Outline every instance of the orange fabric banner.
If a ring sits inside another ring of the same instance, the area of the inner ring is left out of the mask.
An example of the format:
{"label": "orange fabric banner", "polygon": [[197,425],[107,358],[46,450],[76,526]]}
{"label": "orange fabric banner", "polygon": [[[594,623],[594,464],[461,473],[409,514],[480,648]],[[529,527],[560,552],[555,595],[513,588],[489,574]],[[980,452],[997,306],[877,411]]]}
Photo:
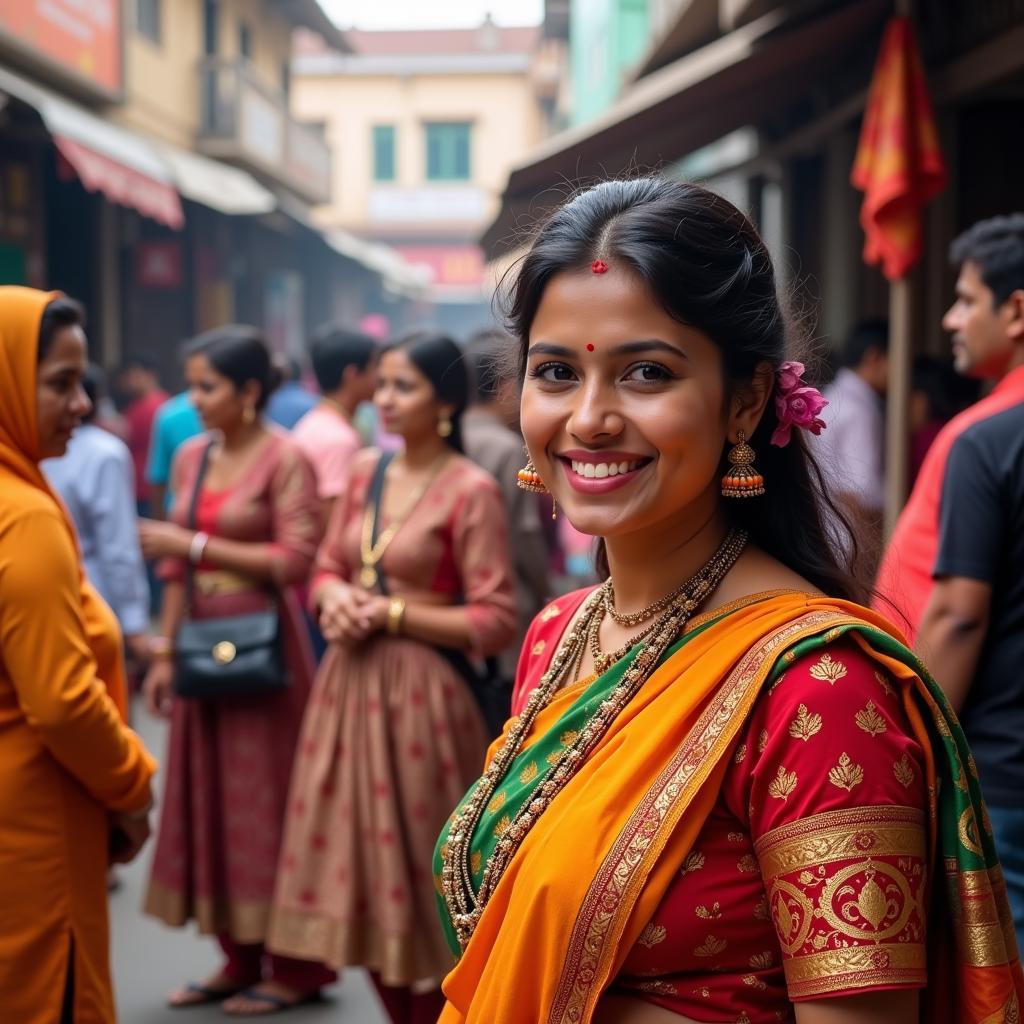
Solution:
{"label": "orange fabric banner", "polygon": [[909,18],[896,15],[887,26],[872,80],[850,183],[865,193],[859,219],[866,235],[863,256],[867,264],[880,264],[889,281],[904,277],[920,256],[923,242],[920,212],[924,205],[945,187],[947,177],[920,57]]}

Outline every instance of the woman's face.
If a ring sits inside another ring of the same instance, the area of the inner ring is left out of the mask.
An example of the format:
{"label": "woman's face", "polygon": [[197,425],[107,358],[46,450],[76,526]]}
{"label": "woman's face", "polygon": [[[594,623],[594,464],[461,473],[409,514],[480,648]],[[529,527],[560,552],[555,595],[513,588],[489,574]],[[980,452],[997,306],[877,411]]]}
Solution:
{"label": "woman's face", "polygon": [[437,433],[438,422],[452,413],[451,407],[439,402],[431,381],[417,368],[402,350],[393,350],[385,353],[378,364],[374,402],[380,414],[383,427],[387,432],[401,436],[408,443]]}
{"label": "woman's face", "polygon": [[203,423],[204,428],[230,434],[245,422],[245,412],[247,408],[254,407],[258,396],[258,384],[250,381],[244,388],[238,388],[230,378],[218,372],[208,358],[202,354],[196,354],[187,359],[185,366],[185,375],[192,401]]}
{"label": "woman's face", "polygon": [[63,456],[73,432],[92,408],[82,384],[87,364],[87,344],[84,332],[80,326],[67,326],[56,330],[45,358],[39,362],[37,370],[37,422],[39,451],[41,459]]}
{"label": "woman's face", "polygon": [[753,429],[727,411],[720,351],[704,334],[671,318],[634,274],[613,268],[604,274],[564,273],[553,278],[545,290],[530,331],[527,370],[521,406],[524,437],[539,473],[576,529],[604,537],[629,534],[699,516],[702,522],[717,509],[720,459],[730,431]]}

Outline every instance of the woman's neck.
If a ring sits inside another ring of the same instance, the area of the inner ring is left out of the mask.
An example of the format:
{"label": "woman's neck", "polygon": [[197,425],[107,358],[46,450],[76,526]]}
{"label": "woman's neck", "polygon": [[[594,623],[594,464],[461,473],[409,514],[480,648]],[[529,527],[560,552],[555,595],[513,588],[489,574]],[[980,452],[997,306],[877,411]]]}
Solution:
{"label": "woman's neck", "polygon": [[434,434],[419,438],[405,438],[405,445],[401,453],[401,458],[407,467],[414,470],[426,468],[434,464],[445,454],[452,451],[451,447],[438,435]]}
{"label": "woman's neck", "polygon": [[252,424],[240,424],[229,431],[222,431],[221,438],[221,446],[224,452],[233,452],[244,451],[262,437],[266,431],[258,417]]}
{"label": "woman's neck", "polygon": [[623,614],[639,611],[672,592],[683,582],[701,569],[714,555],[728,532],[728,524],[716,501],[709,506],[687,509],[686,514],[671,522],[663,522],[652,528],[629,535],[607,539],[606,546],[611,576],[614,583],[616,609]]}

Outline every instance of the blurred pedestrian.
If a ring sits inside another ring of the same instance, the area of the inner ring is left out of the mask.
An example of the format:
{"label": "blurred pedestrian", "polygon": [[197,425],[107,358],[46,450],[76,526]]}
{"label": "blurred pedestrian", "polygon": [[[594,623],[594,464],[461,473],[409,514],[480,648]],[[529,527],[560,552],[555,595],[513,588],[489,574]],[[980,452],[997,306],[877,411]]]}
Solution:
{"label": "blurred pedestrian", "polygon": [[[146,479],[149,486],[150,514],[154,519],[163,519],[174,500],[171,476],[172,465],[178,450],[184,443],[202,432],[203,428],[188,389],[169,399],[158,411],[154,420],[146,472]],[[186,359],[186,377],[188,369]]]}
{"label": "blurred pedestrian", "polygon": [[121,388],[132,398],[123,413],[128,434],[127,441],[135,470],[135,497],[138,503],[140,515],[148,516],[150,512],[150,486],[146,478],[146,469],[152,438],[154,421],[158,411],[170,397],[161,386],[156,362],[148,355],[141,354],[132,356],[126,361],[120,375]]}
{"label": "blurred pedestrian", "polygon": [[41,465],[51,485],[61,497],[75,524],[87,578],[114,611],[136,666],[145,666],[149,657],[149,588],[138,536],[133,459],[126,443],[97,426],[95,416],[105,392],[102,370],[90,364],[81,382],[92,406],[60,458],[47,460]]}
{"label": "blurred pedestrian", "polygon": [[41,459],[60,457],[90,404],[82,386],[87,350],[81,306],[58,294],[4,286],[0,292],[0,753],[0,1016],[6,1024],[114,1024],[115,1012],[110,974],[106,877],[109,863],[131,861],[148,837],[154,762],[125,722],[126,696],[121,638],[115,618],[84,577],[73,526],[38,466]]}
{"label": "blurred pedestrian", "polygon": [[301,363],[292,355],[276,358],[275,363],[282,382],[269,400],[266,413],[270,420],[286,430],[292,430],[301,419],[317,405],[318,398],[304,386],[302,379],[303,373]]}
{"label": "blurred pedestrian", "polygon": [[517,484],[517,474],[523,463],[523,439],[506,425],[518,406],[518,385],[516,375],[509,371],[509,354],[514,342],[502,332],[483,332],[472,339],[464,351],[469,367],[474,397],[461,422],[466,455],[489,473],[497,482],[502,492],[508,520],[510,549],[517,585],[517,603],[520,627],[519,640],[498,658],[502,678],[508,680],[510,697],[520,648],[528,626],[550,597],[547,567],[548,551],[541,525],[537,495],[522,490]]}
{"label": "blurred pedestrian", "polygon": [[948,456],[956,438],[969,427],[1024,400],[1024,346],[1007,332],[1013,308],[1010,298],[1018,287],[1024,263],[1024,213],[979,222],[952,243],[951,258],[959,268],[954,305],[946,313],[942,324],[952,335],[954,369],[962,376],[996,383],[990,394],[951,420],[938,435],[925,458],[919,476],[898,521],[878,572],[876,606],[885,613],[897,613],[910,641],[914,641],[933,588],[939,544],[941,506]]}
{"label": "blurred pedestrian", "polygon": [[956,301],[945,317],[960,372],[999,377],[1000,383],[993,394],[956,421],[942,478],[932,585],[916,642],[960,717],[983,789],[1011,903],[1019,942],[1024,942],[1024,810],[1019,799],[1024,788],[1024,678],[1019,671],[1024,654],[1024,213],[979,223],[954,243],[953,254],[960,267]]}
{"label": "blurred pedestrian", "polygon": [[[841,365],[832,383],[823,390],[828,404],[820,415],[826,427],[811,443],[815,457],[822,470],[833,501],[839,506],[856,535],[858,564],[854,571],[862,578],[873,578],[880,552],[885,488],[884,465],[885,428],[884,400],[888,383],[888,324],[884,321],[874,320],[857,323],[845,340],[841,354]],[[840,528],[832,533],[841,537],[845,532]]]}
{"label": "blurred pedestrian", "polygon": [[[273,385],[273,371],[265,343],[253,327],[229,326],[203,334],[188,347],[186,367],[191,396],[210,436],[193,439],[180,449],[173,468],[175,502],[168,522],[143,521],[140,528],[146,556],[163,559],[160,572],[166,583],[159,632],[144,689],[150,711],[171,719],[169,747],[157,845],[145,911],[178,928],[193,918],[203,933],[216,935],[226,960],[209,978],[171,993],[169,1003],[176,1007],[223,1000],[271,978],[309,993],[332,981],[334,974],[316,965],[265,955],[264,947],[294,747],[312,678],[312,657],[295,587],[306,580],[320,535],[313,468],[286,436],[264,424],[262,414]],[[181,629],[205,623],[215,637],[213,660],[226,667],[239,660],[231,696],[221,697],[207,687],[197,696],[193,650],[175,650]],[[259,618],[261,632],[239,633],[239,617]],[[276,1008],[268,997],[258,1001],[263,1013]],[[276,676],[265,665],[280,662]],[[189,696],[175,695],[189,682]]]}
{"label": "blurred pedestrian", "polygon": [[448,337],[422,332],[384,350],[380,361],[375,399],[385,429],[402,437],[403,449],[393,458],[369,449],[353,459],[351,482],[340,497],[318,557],[312,595],[330,648],[321,664],[305,719],[293,778],[269,947],[275,951],[340,967],[363,966],[370,970],[393,1022],[435,1022],[443,1000],[438,986],[452,964],[438,924],[430,862],[435,835],[482,762],[488,736],[471,688],[476,677],[468,657],[493,655],[512,641],[515,631],[515,602],[502,499],[496,483],[462,454],[461,420],[468,396],[468,381],[459,348]]}
{"label": "blurred pedestrian", "polygon": [[292,439],[305,453],[313,465],[317,478],[317,488],[326,523],[335,502],[342,492],[347,481],[351,459],[363,445],[362,439],[352,422],[360,405],[373,397],[377,344],[371,337],[335,324],[327,324],[314,335],[310,348],[311,361],[321,394],[320,403],[299,420],[292,433]]}

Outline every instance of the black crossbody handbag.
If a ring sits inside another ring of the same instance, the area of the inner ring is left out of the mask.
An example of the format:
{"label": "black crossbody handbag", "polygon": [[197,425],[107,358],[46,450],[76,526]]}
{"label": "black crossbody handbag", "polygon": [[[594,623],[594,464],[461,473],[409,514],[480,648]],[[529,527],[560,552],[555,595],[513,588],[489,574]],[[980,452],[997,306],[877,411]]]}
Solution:
{"label": "black crossbody handbag", "polygon": [[[481,670],[460,650],[432,645],[439,654],[446,659],[455,671],[468,685],[485,720],[489,736],[493,737],[499,734],[504,723],[511,714],[512,681],[501,676],[496,658],[486,658]],[[395,453],[384,453],[378,463],[371,481],[368,498],[374,509],[374,519],[371,537],[371,545],[376,543],[379,533],[380,514],[386,470]],[[385,576],[377,564],[377,586],[382,596],[390,596]]]}
{"label": "black crossbody handbag", "polygon": [[[180,697],[203,700],[264,695],[278,692],[288,687],[290,681],[283,662],[280,640],[280,617],[276,606],[266,611],[226,617],[195,620],[187,617],[179,627],[175,644],[175,671],[174,692]],[[195,530],[197,506],[210,458],[212,444],[204,452],[192,496],[188,516],[188,527]],[[190,563],[186,578],[186,615],[192,610],[195,589],[194,570]]]}

